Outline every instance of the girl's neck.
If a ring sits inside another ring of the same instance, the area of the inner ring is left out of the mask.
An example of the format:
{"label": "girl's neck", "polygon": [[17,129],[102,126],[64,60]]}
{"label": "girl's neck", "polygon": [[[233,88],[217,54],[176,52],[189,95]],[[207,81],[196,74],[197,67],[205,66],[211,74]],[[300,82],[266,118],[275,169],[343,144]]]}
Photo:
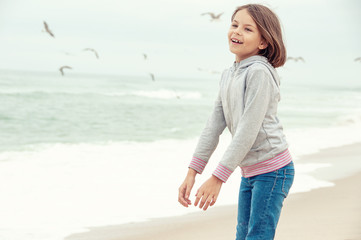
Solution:
{"label": "girl's neck", "polygon": [[257,54],[256,55],[252,55],[245,58],[241,58],[243,59],[237,57],[236,55],[236,60],[235,61],[236,63],[240,63],[240,62],[252,57],[257,56],[261,56]]}

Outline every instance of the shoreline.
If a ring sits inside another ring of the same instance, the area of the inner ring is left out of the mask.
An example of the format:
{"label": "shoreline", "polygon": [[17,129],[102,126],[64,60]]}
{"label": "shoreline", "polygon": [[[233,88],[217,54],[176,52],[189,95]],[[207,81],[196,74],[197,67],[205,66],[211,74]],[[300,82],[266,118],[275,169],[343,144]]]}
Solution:
{"label": "shoreline", "polygon": [[279,222],[275,239],[282,240],[303,240],[307,239],[312,240],[357,240],[361,239],[361,191],[358,189],[361,182],[361,171],[351,176],[334,181],[335,186],[331,187],[326,187],[303,193],[297,193],[290,196],[287,202],[285,202],[282,215]]}
{"label": "shoreline", "polygon": [[[317,169],[308,175],[332,182],[335,186],[318,188],[311,191],[291,194],[285,201],[275,239],[280,240],[299,239],[322,240],[361,239],[361,205],[360,201],[361,193],[356,187],[361,183],[361,143],[320,150],[320,152],[303,156],[297,160],[297,164],[318,163],[329,163],[330,167]],[[201,211],[173,217],[151,219],[147,221],[110,226],[88,228],[90,232],[76,233],[63,239],[68,240],[141,240],[145,239],[164,240],[175,240],[188,239],[192,240],[215,239],[234,239],[235,233],[237,205],[219,206],[211,208],[205,212]]]}

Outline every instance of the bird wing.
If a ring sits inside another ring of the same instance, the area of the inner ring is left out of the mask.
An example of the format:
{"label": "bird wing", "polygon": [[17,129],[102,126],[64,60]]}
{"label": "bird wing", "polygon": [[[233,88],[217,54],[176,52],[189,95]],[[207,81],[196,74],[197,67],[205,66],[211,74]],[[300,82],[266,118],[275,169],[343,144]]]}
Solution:
{"label": "bird wing", "polygon": [[66,68],[68,69],[72,69],[72,67],[68,66],[64,65],[66,66],[61,66],[59,69],[60,73],[61,71],[62,76],[64,76],[64,73],[63,69]]}
{"label": "bird wing", "polygon": [[45,29],[48,30],[48,24],[44,21],[43,21]]}
{"label": "bird wing", "polygon": [[361,61],[361,57],[357,57],[359,58],[354,59],[354,61]]}
{"label": "bird wing", "polygon": [[85,51],[90,51],[94,52],[95,55],[98,60],[99,58],[99,56],[95,49],[90,48],[86,48],[82,50]]}
{"label": "bird wing", "polygon": [[220,18],[221,15],[223,15],[223,12],[215,16],[216,18]]}
{"label": "bird wing", "polygon": [[58,69],[60,70],[63,70],[64,68],[68,69],[72,69],[72,67],[68,66],[62,66]]}
{"label": "bird wing", "polygon": [[155,81],[155,78],[153,73],[149,73],[153,81]]}
{"label": "bird wing", "polygon": [[97,59],[99,59],[99,57],[98,53],[94,50],[94,52],[96,56]]}
{"label": "bird wing", "polygon": [[213,19],[215,16],[215,14],[211,12],[207,12],[200,15],[203,15],[201,16],[206,15],[210,15]]}
{"label": "bird wing", "polygon": [[49,28],[48,24],[44,21],[43,21],[46,32],[48,32],[51,36],[55,38],[54,34],[52,32]]}

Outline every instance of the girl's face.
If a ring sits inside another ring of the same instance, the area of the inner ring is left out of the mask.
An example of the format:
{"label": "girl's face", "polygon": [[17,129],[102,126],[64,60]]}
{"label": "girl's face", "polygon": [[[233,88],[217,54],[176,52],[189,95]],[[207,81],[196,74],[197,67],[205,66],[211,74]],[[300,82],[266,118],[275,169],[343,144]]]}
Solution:
{"label": "girl's face", "polygon": [[247,58],[254,55],[257,55],[260,50],[266,48],[267,44],[262,37],[258,29],[256,24],[246,9],[242,9],[237,12],[233,20],[230,28],[228,34],[228,38],[230,51],[236,55],[236,63]]}

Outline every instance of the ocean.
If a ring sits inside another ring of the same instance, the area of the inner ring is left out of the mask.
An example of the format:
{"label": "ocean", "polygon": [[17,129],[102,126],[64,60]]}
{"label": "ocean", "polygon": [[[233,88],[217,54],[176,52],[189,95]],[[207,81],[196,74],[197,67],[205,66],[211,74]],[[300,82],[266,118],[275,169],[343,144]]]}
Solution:
{"label": "ocean", "polygon": [[[60,240],[72,233],[86,231],[88,227],[101,226],[143,221],[153,218],[184,214],[198,209],[181,207],[177,201],[178,188],[184,178],[199,136],[212,109],[217,92],[220,75],[210,75],[206,78],[156,77],[154,82],[149,76],[114,76],[77,74],[71,73],[62,78],[58,73],[30,72],[0,70],[0,77],[0,240]],[[304,164],[296,161],[302,155],[313,153],[325,148],[361,142],[361,84],[355,80],[353,85],[318,83],[294,81],[282,78],[279,117],[284,127],[297,168],[297,177],[291,193],[307,191],[315,188],[333,186],[331,182],[306,175],[317,168],[330,167],[330,164]],[[236,204],[241,173],[238,168],[223,187],[217,205]],[[231,139],[226,129],[219,145],[205,171],[198,179],[192,193],[211,173]]]}

